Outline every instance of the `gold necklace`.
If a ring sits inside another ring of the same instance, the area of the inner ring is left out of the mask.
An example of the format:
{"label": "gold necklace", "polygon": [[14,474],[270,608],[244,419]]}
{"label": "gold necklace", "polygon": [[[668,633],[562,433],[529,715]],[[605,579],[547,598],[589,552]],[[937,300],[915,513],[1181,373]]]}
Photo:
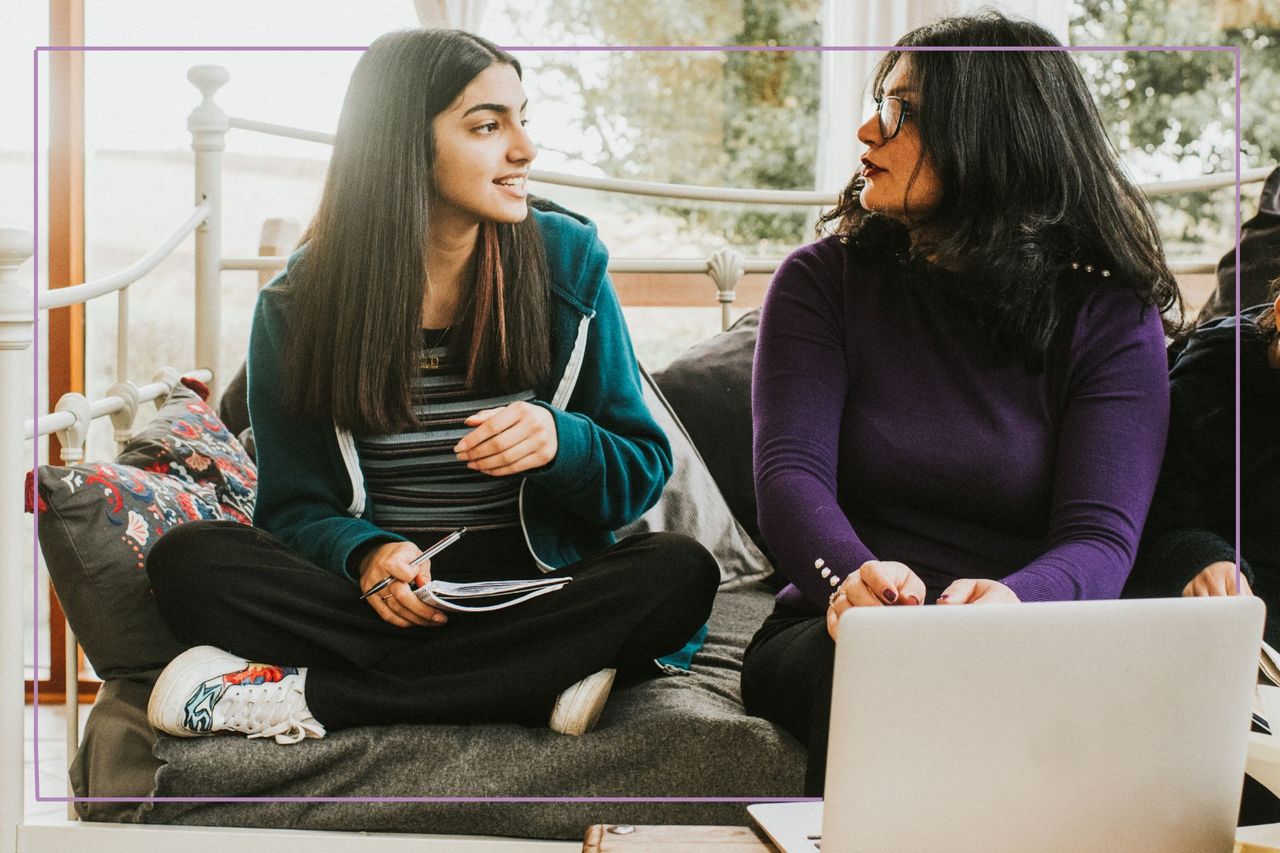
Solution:
{"label": "gold necklace", "polygon": [[431,350],[437,349],[452,329],[453,324],[451,323],[439,333],[434,342],[426,347],[426,351],[420,365],[421,368],[427,370],[437,370],[440,366],[440,358],[438,355],[431,353]]}

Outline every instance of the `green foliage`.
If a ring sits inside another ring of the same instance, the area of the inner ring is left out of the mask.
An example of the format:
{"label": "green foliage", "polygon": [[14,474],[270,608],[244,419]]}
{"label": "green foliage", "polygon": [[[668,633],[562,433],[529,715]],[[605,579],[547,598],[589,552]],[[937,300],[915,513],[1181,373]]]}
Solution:
{"label": "green foliage", "polygon": [[[591,54],[541,54],[529,62],[540,78],[561,82],[577,97],[583,118],[575,148],[562,153],[594,163],[610,176],[666,182],[785,189],[811,189],[816,155],[820,55],[816,52],[670,52]],[[523,9],[517,26],[537,35],[537,43],[687,46],[711,44],[744,45],[817,45],[820,34],[818,15],[822,0],[745,0],[639,4],[629,0],[548,0],[537,22]],[[803,242],[808,237],[805,213],[709,204],[659,208],[684,218],[692,230],[717,235],[717,241],[762,251]]]}
{"label": "green foliage", "polygon": [[[1234,168],[1235,81],[1232,53],[1170,51],[1078,54],[1080,65],[1091,85],[1102,117],[1119,152],[1129,164],[1160,178],[1228,171]],[[1243,29],[1222,30],[1217,26],[1214,5],[1198,0],[1076,0],[1072,10],[1071,37],[1073,45],[1110,44],[1198,46],[1223,45],[1241,48],[1241,100],[1242,167],[1263,166],[1280,161],[1280,32],[1270,23]],[[1222,247],[1231,243],[1234,224],[1234,193],[1230,191],[1184,194],[1155,200],[1153,205],[1172,254],[1178,253],[1177,243]],[[1248,216],[1257,193],[1246,186],[1244,209]]]}
{"label": "green foliage", "polygon": [[[816,52],[666,52],[532,53],[526,60],[546,89],[563,93],[583,118],[561,152],[593,164],[610,176],[664,182],[786,189],[811,188],[816,157],[820,54]],[[1227,52],[1137,52],[1075,53],[1116,149],[1139,180],[1158,180],[1231,170],[1234,165],[1234,58]],[[528,34],[527,43],[611,45],[817,45],[821,0],[691,0],[639,3],[629,0],[548,0],[544,3],[509,7],[516,28]],[[1070,34],[1072,45],[1228,45],[1242,48],[1241,105],[1244,167],[1280,162],[1280,32],[1273,24],[1225,31],[1217,27],[1214,5],[1206,0],[1072,0]],[[657,208],[682,220],[692,241],[734,245],[765,255],[809,239],[806,213],[788,209],[694,204]],[[1235,200],[1231,189],[1159,198],[1152,202],[1171,254],[1203,256],[1205,243],[1216,249],[1231,244]],[[654,201],[611,201],[638,211],[655,209]],[[1245,213],[1252,210],[1253,190],[1246,189]]]}

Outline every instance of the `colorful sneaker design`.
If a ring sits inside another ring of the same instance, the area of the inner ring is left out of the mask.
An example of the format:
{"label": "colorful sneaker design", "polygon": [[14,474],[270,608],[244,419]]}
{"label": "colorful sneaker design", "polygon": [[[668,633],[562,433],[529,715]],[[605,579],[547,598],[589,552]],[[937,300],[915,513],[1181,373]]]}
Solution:
{"label": "colorful sneaker design", "polygon": [[158,730],[180,737],[202,736],[220,732],[240,732],[252,738],[273,737],[279,744],[296,743],[307,737],[322,738],[326,731],[307,709],[304,690],[306,669],[253,663],[211,646],[200,646],[188,650],[173,660],[160,675],[148,705],[148,721]]}

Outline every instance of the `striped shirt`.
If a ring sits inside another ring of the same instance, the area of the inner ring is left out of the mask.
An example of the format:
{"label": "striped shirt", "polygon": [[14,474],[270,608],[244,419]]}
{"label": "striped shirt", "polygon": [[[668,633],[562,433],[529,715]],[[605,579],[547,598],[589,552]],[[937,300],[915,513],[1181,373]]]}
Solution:
{"label": "striped shirt", "polygon": [[496,531],[519,526],[518,495],[522,477],[496,477],[466,468],[451,448],[473,429],[464,420],[478,411],[535,399],[532,389],[501,396],[465,388],[465,347],[454,340],[452,331],[424,330],[422,364],[413,386],[413,403],[418,426],[398,434],[356,438],[360,463],[374,511],[373,522],[384,529],[418,541],[439,538],[422,534],[443,533],[466,525],[469,531]]}

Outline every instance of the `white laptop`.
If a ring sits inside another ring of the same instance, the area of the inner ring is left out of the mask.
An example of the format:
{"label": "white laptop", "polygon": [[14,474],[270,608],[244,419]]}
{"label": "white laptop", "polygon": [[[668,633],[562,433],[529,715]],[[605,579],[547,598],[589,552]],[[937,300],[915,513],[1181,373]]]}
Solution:
{"label": "white laptop", "polygon": [[940,607],[852,608],[842,615],[837,648],[824,802],[749,805],[750,815],[785,853],[907,851],[1024,851],[1085,853],[1139,850],[1195,853],[1231,851],[1243,777],[1265,607],[1254,597],[1232,597]]}

